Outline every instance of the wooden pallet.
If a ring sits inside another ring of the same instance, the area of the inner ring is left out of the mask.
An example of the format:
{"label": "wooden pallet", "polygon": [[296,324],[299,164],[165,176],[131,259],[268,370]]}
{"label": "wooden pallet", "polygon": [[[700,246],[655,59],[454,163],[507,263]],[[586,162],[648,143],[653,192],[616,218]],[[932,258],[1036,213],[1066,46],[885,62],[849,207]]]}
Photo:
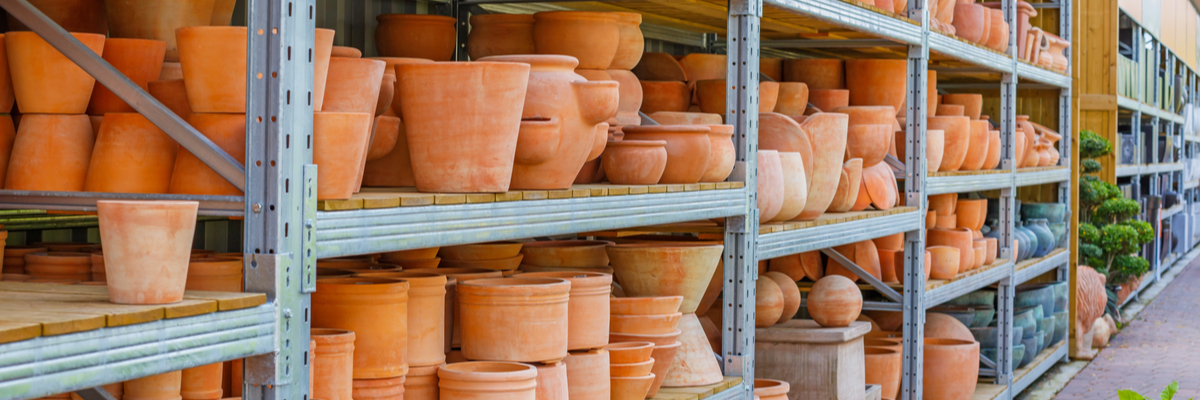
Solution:
{"label": "wooden pallet", "polygon": [[720,392],[742,383],[742,377],[726,377],[723,381],[717,384],[705,386],[682,388],[661,388],[655,396],[648,398],[654,400],[696,400],[706,398]]}
{"label": "wooden pallet", "polygon": [[215,312],[249,308],[266,303],[266,294],[254,293],[233,293],[198,291],[187,291],[182,302],[163,305],[122,305],[109,302],[107,288],[102,286],[63,285],[39,283],[0,282],[0,343],[6,343],[38,337],[81,332],[103,328],[129,325],[167,319],[187,317]]}
{"label": "wooden pallet", "polygon": [[422,193],[411,187],[389,188],[363,188],[362,192],[354,194],[349,200],[323,200],[318,202],[318,211],[337,211],[439,205],[467,204],[520,201],[597,197],[646,194],[651,193],[667,193],[714,190],[739,189],[744,187],[744,182],[722,182],[714,183],[651,185],[612,185],[606,184],[584,185],[574,185],[568,190],[522,190],[499,193]]}

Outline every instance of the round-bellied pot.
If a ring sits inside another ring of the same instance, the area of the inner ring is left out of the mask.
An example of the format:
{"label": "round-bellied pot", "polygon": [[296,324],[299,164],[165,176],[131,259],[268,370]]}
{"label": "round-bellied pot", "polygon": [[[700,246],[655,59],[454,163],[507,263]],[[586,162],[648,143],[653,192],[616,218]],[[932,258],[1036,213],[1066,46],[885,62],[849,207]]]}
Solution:
{"label": "round-bellied pot", "polygon": [[470,16],[470,23],[471,27],[467,42],[467,52],[472,60],[495,55],[536,54],[533,35],[534,17],[529,14],[481,14]]}
{"label": "round-bellied pot", "polygon": [[783,190],[784,196],[782,205],[777,215],[770,221],[789,221],[796,218],[803,210],[807,202],[807,196],[808,186],[804,172],[803,160],[800,153],[792,152],[779,152],[780,165],[783,171]]}
{"label": "round-bellied pot", "polygon": [[[105,2],[109,21],[109,35],[114,38],[130,38],[160,40],[167,43],[165,61],[179,61],[181,57],[177,35],[178,28],[207,26],[211,24],[216,3],[215,0],[190,0],[163,2],[148,0],[113,0]],[[227,66],[227,57],[210,59],[223,61],[220,64]],[[242,36],[243,46],[246,40]]]}
{"label": "round-bellied pot", "polygon": [[710,143],[710,154],[708,163],[705,171],[701,178],[700,182],[723,182],[731,173],[735,163],[736,152],[733,146],[732,137],[735,131],[733,125],[707,125],[710,129],[709,135]]}
{"label": "round-bellied pot", "polygon": [[847,150],[847,158],[861,158],[864,168],[873,166],[881,162],[888,153],[889,139],[893,134],[892,125],[853,125],[848,127]]}
{"label": "round-bellied pot", "polygon": [[[168,192],[174,194],[223,195],[240,196],[242,192],[181,146],[177,154]],[[244,163],[245,151],[245,114],[193,114],[187,122],[240,163]]]}
{"label": "round-bellied pot", "polygon": [[826,327],[845,327],[857,319],[861,312],[862,304],[862,296],[857,286],[848,278],[838,275],[826,275],[815,283],[807,298],[807,309],[811,317],[820,325]]}
{"label": "round-bellied pot", "polygon": [[181,301],[186,281],[192,238],[195,229],[198,201],[97,201],[97,210],[99,217],[101,240],[103,245],[110,302],[121,304],[167,304]]}
{"label": "round-bellied pot", "polygon": [[[692,93],[686,82],[678,81],[657,81],[639,80],[643,95],[643,99],[640,110],[648,115],[659,112],[686,112],[691,102]],[[661,124],[671,124],[673,123],[656,120]]]}
{"label": "round-bellied pot", "polygon": [[65,252],[40,252],[36,253],[29,253],[24,255],[24,272],[36,279],[86,281],[90,280],[90,257],[87,253]]}
{"label": "round-bellied pot", "polygon": [[178,144],[139,113],[114,113],[106,114],[92,153],[84,187],[84,191],[97,192],[140,193],[166,193],[169,189],[172,172],[174,168]]}
{"label": "round-bellied pot", "polygon": [[408,350],[406,361],[411,366],[425,366],[438,365],[445,362],[444,344],[446,335],[446,288],[448,280],[446,276],[429,272],[404,271],[403,272],[360,273],[359,276],[405,280],[409,283],[407,320]]}
{"label": "round-bellied pot", "polygon": [[175,371],[131,380],[124,382],[124,392],[122,398],[132,400],[158,400],[181,399],[182,371]]}
{"label": "round-bellied pot", "polygon": [[935,376],[940,378],[927,383],[923,387],[923,395],[928,398],[935,399],[953,399],[970,398],[975,390],[978,378],[979,366],[979,343],[972,340],[965,340],[926,338],[924,345],[924,356],[923,373],[927,376]]}
{"label": "round-bellied pot", "polygon": [[628,296],[636,297],[649,296],[684,296],[679,312],[686,314],[694,313],[723,253],[724,246],[719,244],[650,243],[612,245],[607,248],[615,276]]}
{"label": "round-bellied pot", "polygon": [[469,359],[533,362],[563,359],[566,355],[568,346],[568,326],[560,321],[567,320],[569,313],[568,298],[571,284],[565,280],[552,278],[507,278],[503,279],[483,279],[460,282],[456,289],[456,297],[461,313],[463,355]]}
{"label": "round-bellied pot", "polygon": [[778,284],[774,281],[765,277],[759,277],[756,281],[756,315],[755,326],[759,328],[765,328],[775,325],[782,315],[784,307],[783,293]]}
{"label": "round-bellied pot", "polygon": [[758,150],[758,163],[756,167],[758,171],[758,192],[757,205],[760,216],[760,223],[772,220],[781,212],[785,201],[786,191],[786,185],[783,173],[782,160],[778,152],[774,150]]}
{"label": "round-bellied pot", "polygon": [[602,347],[608,343],[609,323],[609,300],[612,290],[612,275],[592,272],[534,272],[517,274],[516,277],[529,278],[557,278],[570,282],[568,309],[568,350],[578,350]]}
{"label": "round-bellied pot", "polygon": [[573,351],[562,362],[566,364],[569,395],[570,399],[599,400],[610,399],[611,395],[610,388],[610,363],[607,351],[602,349]]}
{"label": "round-bellied pot", "polygon": [[960,249],[952,246],[928,246],[926,249],[931,258],[931,262],[932,269],[928,277],[935,279],[947,280],[952,279],[956,276],[960,269]]}
{"label": "round-bellied pot", "polygon": [[405,399],[412,400],[435,400],[439,399],[439,383],[438,372],[442,366],[447,364],[440,364],[440,365],[421,367],[412,367],[406,375],[404,383],[405,395]]}
{"label": "round-bellied pot", "polygon": [[436,61],[450,61],[454,53],[457,20],[452,17],[433,15],[403,14],[384,14],[376,17],[378,23],[375,33],[375,43],[379,55],[386,57],[402,57],[430,59]]}
{"label": "round-bellied pot", "polygon": [[[10,32],[4,35],[5,47],[15,97],[22,114],[85,114],[96,80],[34,32]],[[104,35],[84,33],[72,33],[73,36],[96,54],[103,54],[105,39]]]}
{"label": "round-bellied pot", "polygon": [[[80,32],[106,35],[109,31],[109,25],[105,10],[105,1],[101,0],[32,0],[28,2],[68,32]],[[9,14],[7,18],[9,31],[31,31],[27,26]]]}
{"label": "round-bellied pot", "polygon": [[193,113],[246,113],[246,81],[247,27],[219,27],[199,26],[179,29],[177,35],[179,42],[179,57],[182,67],[189,100]]}
{"label": "round-bellied pot", "polygon": [[850,89],[850,104],[856,106],[889,105],[898,110],[903,106],[906,90],[907,60],[853,59],[845,61],[846,75],[846,89]]}
{"label": "round-bellied pot", "polygon": [[690,125],[662,125],[658,126],[624,126],[625,140],[666,140],[667,162],[660,183],[667,184],[698,183],[703,176],[707,169],[711,147],[709,136],[711,130],[708,126]]}
{"label": "round-bellied pot", "polygon": [[970,147],[971,132],[970,119],[964,116],[937,116],[928,118],[929,129],[943,130],[945,136],[944,143],[943,157],[938,171],[945,172],[958,171],[965,161]]}
{"label": "round-bellied pot", "polygon": [[90,121],[86,115],[27,114],[21,118],[20,128],[13,143],[4,185],[6,190],[83,191],[94,141]]}
{"label": "round-bellied pot", "polygon": [[354,379],[352,385],[352,398],[359,400],[392,400],[405,398],[405,391],[404,384],[406,380],[405,375],[400,377],[377,379]]}
{"label": "round-bellied pot", "polygon": [[798,82],[780,82],[778,92],[776,104],[773,112],[791,116],[794,115],[803,115],[807,107],[809,95],[809,89],[806,83]]}
{"label": "round-bellied pot", "polygon": [[974,256],[973,235],[971,229],[962,227],[952,229],[947,229],[937,228],[927,230],[927,246],[952,246],[959,249],[960,253],[959,272],[969,269],[964,266],[974,266]]}
{"label": "round-bellied pot", "polygon": [[791,82],[805,82],[810,90],[821,89],[845,89],[846,85],[844,60],[838,59],[789,59],[784,61],[784,81]]}
{"label": "round-bellied pot", "polygon": [[314,112],[313,121],[313,163],[318,166],[318,192],[316,197],[320,200],[347,199],[357,191],[356,179],[361,176],[360,167],[365,161],[367,144],[371,130],[372,115],[367,113],[353,112],[327,112]]}
{"label": "round-bellied pot", "polygon": [[405,375],[408,370],[407,359],[408,340],[395,340],[407,337],[407,310],[409,283],[403,280],[371,277],[355,277],[351,278],[333,278],[317,280],[317,292],[312,295],[312,326],[317,327],[349,330],[355,333],[355,345],[353,374],[355,379],[368,379],[389,378]]}
{"label": "round-bellied pot", "polygon": [[355,333],[348,330],[313,328],[310,333],[312,339],[316,344],[311,360],[314,370],[314,374],[311,378],[314,385],[313,398],[345,400],[352,399],[353,366]]}
{"label": "round-bellied pot", "polygon": [[[761,400],[787,400],[790,389],[790,384],[784,381],[767,379],[755,379],[754,386],[754,395]],[[868,366],[868,373],[871,371]]]}
{"label": "round-bellied pot", "polygon": [[[423,192],[503,192],[509,189],[530,68],[528,64],[492,62],[402,64],[396,66],[402,111],[417,189]],[[451,117],[448,110],[454,110]]]}
{"label": "round-bellied pot", "polygon": [[520,251],[524,256],[523,264],[547,267],[606,267],[610,263],[605,247],[613,242],[598,240],[553,240],[524,243]]}
{"label": "round-bellied pot", "polygon": [[[144,90],[148,89],[148,82],[158,80],[162,67],[162,62],[166,47],[166,42],[155,40],[133,39],[107,39],[104,44],[104,50],[103,59]],[[103,85],[96,83],[87,110],[88,115],[101,115],[112,112],[134,112],[136,111]]]}
{"label": "round-bellied pot", "polygon": [[642,15],[638,13],[622,12],[613,12],[617,17],[617,23],[619,34],[619,42],[616,53],[613,60],[608,69],[625,70],[631,70],[637,65],[641,58],[644,51],[645,42],[640,27],[642,20]]}
{"label": "round-bellied pot", "polygon": [[511,362],[466,362],[443,365],[437,371],[440,398],[450,400],[536,400],[537,370],[534,366]]}
{"label": "round-bellied pot", "polygon": [[534,36],[535,48],[538,54],[559,54],[573,56],[579,60],[579,69],[608,70],[615,59],[620,43],[620,29],[618,25],[618,16],[614,13],[578,11],[550,11],[534,13]]}

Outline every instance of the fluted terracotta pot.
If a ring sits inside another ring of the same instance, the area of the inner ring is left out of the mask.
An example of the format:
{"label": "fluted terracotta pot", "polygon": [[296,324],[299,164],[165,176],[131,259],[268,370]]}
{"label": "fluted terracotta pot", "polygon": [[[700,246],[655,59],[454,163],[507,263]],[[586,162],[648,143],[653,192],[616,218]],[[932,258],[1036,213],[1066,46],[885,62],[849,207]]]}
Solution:
{"label": "fluted terracotta pot", "polygon": [[[86,110],[96,80],[85,72],[34,32],[10,32],[4,35],[5,47],[14,92],[21,112],[25,114],[83,114]],[[73,36],[96,54],[103,54],[105,39],[103,35],[83,33],[72,33]]]}
{"label": "fluted terracotta pot", "polygon": [[317,292],[312,295],[312,326],[317,327],[349,330],[355,333],[355,346],[353,375],[355,379],[371,379],[388,378],[405,375],[408,370],[407,359],[408,341],[395,339],[407,337],[408,282],[396,279],[368,277],[334,278],[317,280]]}
{"label": "fluted terracotta pot", "polygon": [[862,304],[862,296],[857,286],[848,278],[837,275],[827,275],[818,280],[809,293],[807,300],[807,309],[811,317],[820,325],[826,327],[844,327],[855,321],[861,312]]}
{"label": "fluted terracotta pot", "polygon": [[[162,67],[162,62],[166,49],[166,42],[155,40],[133,39],[107,39],[104,44],[103,59],[144,90],[148,89],[148,82],[158,80]],[[134,112],[136,111],[103,85],[96,83],[86,112],[91,115],[101,115],[112,112]]]}
{"label": "fluted terracotta pot", "polygon": [[400,377],[377,379],[357,379],[353,380],[352,397],[357,400],[400,400],[405,398],[405,391],[404,384],[407,378],[401,375]]}
{"label": "fluted terracotta pot", "polygon": [[964,266],[974,266],[973,234],[970,229],[961,227],[954,229],[944,229],[940,228],[930,229],[927,232],[927,246],[952,246],[958,249],[960,258],[959,267],[959,272],[966,270]]}
{"label": "fluted terracotta pot", "polygon": [[98,192],[141,193],[164,193],[168,191],[178,146],[175,141],[160,130],[146,118],[136,113],[109,113],[105,118],[90,159],[90,165],[84,187],[85,191]]}
{"label": "fluted terracotta pot", "polygon": [[926,338],[923,347],[924,354],[923,373],[927,376],[935,376],[940,378],[923,385],[923,396],[932,399],[947,399],[970,398],[975,391],[977,385],[979,368],[979,354],[980,344],[974,341],[951,339],[944,339]]}
{"label": "fluted terracotta pot", "polygon": [[180,394],[182,383],[182,371],[175,371],[131,380],[125,382],[124,387],[123,399],[134,400],[178,400],[182,398]]}
{"label": "fluted terracotta pot", "polygon": [[579,60],[579,68],[602,70],[609,69],[615,59],[620,43],[620,30],[618,26],[618,16],[613,13],[577,11],[550,11],[535,13],[534,36],[535,48],[538,54],[560,54],[572,56]]}
{"label": "fluted terracotta pot", "polygon": [[784,81],[791,82],[805,82],[810,90],[823,89],[846,89],[844,60],[838,59],[789,59],[784,61]]}
{"label": "fluted terracotta pot", "polygon": [[199,202],[191,201],[97,201],[101,239],[104,244],[104,255],[110,302],[121,304],[167,304],[182,301]]}
{"label": "fluted terracotta pot", "polygon": [[4,185],[5,189],[19,190],[79,191],[83,190],[93,145],[93,137],[90,122],[86,115],[25,114],[21,119],[21,125],[12,144]]}
{"label": "fluted terracotta pot", "polygon": [[179,42],[179,59],[182,66],[190,104],[194,113],[246,113],[246,81],[247,27],[219,27],[199,26],[179,29],[177,35]]}
{"label": "fluted terracotta pot", "polygon": [[666,147],[668,156],[667,164],[662,177],[659,183],[695,183],[699,182],[707,168],[711,146],[708,135],[711,130],[708,126],[698,126],[668,125],[666,126],[628,126],[624,128],[625,140],[663,140],[667,142]]}
{"label": "fluted terracotta pot", "polygon": [[536,272],[516,274],[517,277],[532,278],[556,278],[571,282],[568,305],[568,350],[580,350],[601,347],[608,343],[609,323],[609,298],[612,291],[612,276],[608,274],[587,272]]}
{"label": "fluted terracotta pot", "polygon": [[574,351],[562,361],[566,364],[569,399],[597,400],[610,399],[610,366],[608,352],[602,349]]}
{"label": "fluted terracotta pot", "polygon": [[511,362],[492,362],[467,362],[443,365],[437,372],[440,398],[449,400],[536,400],[537,370],[534,366]]}
{"label": "fluted terracotta pot", "polygon": [[384,14],[376,17],[378,23],[375,33],[375,43],[379,55],[387,57],[402,57],[430,59],[436,61],[452,61],[456,41],[455,28],[458,22],[452,17],[433,15],[401,14]]}
{"label": "fluted terracotta pot", "polygon": [[[108,33],[114,38],[131,38],[161,40],[167,43],[165,57],[166,61],[177,61],[181,58],[176,33],[179,28],[204,26],[211,25],[216,4],[215,0],[188,0],[165,2],[150,0],[114,0],[105,2],[109,23]],[[243,45],[246,40],[242,37]]]}
{"label": "fluted terracotta pot", "polygon": [[701,298],[715,270],[725,247],[719,244],[686,244],[682,243],[648,244],[624,244],[608,246],[608,252],[615,275],[627,295],[636,297],[647,296],[683,296],[684,299],[679,311],[686,314],[695,312]]}
{"label": "fluted terracotta pot", "polygon": [[789,221],[799,216],[806,206],[808,193],[808,185],[805,177],[803,161],[800,154],[795,152],[779,152],[780,165],[783,171],[783,202],[779,212],[771,221]]}
{"label": "fluted terracotta pot", "polygon": [[[188,194],[241,196],[242,192],[181,146],[177,154],[168,192],[172,194]],[[193,114],[188,121],[191,125],[215,144],[240,163],[244,163],[245,153],[246,127],[244,114]]]}
{"label": "fluted terracotta pot", "polygon": [[471,27],[467,42],[467,52],[472,60],[494,55],[535,54],[533,33],[534,19],[531,14],[480,14],[471,16],[470,21]]}
{"label": "fluted terracotta pot", "polygon": [[900,110],[904,102],[906,91],[907,60],[858,59],[846,60],[846,88],[850,90],[850,104],[856,106],[889,105]]}
{"label": "fluted terracotta pot", "polygon": [[958,171],[966,159],[967,154],[970,149],[971,127],[969,118],[964,116],[953,116],[943,117],[937,116],[928,118],[928,125],[930,129],[940,130],[944,131],[944,140],[943,157],[938,171],[943,172]]}
{"label": "fluted terracotta pot", "polygon": [[963,162],[959,169],[963,171],[972,171],[979,170],[987,160],[989,140],[988,135],[990,123],[984,120],[973,120],[969,122],[970,133],[968,149]]}
{"label": "fluted terracotta pot", "polygon": [[767,222],[772,220],[781,212],[784,205],[787,187],[783,173],[782,161],[778,152],[774,150],[759,150],[757,167],[758,185],[757,207],[759,211],[759,222]]}

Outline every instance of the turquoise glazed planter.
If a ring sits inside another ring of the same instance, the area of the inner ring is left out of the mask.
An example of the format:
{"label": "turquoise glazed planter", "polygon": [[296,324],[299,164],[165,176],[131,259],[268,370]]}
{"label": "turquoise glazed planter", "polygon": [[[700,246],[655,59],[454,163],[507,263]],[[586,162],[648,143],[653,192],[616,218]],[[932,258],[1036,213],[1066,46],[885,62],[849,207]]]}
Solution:
{"label": "turquoise glazed planter", "polygon": [[1056,324],[1053,337],[1052,344],[1058,344],[1064,340],[1068,332],[1070,315],[1068,310],[1054,313],[1054,317],[1056,320]]}
{"label": "turquoise glazed planter", "polygon": [[1020,214],[1024,220],[1039,219],[1045,219],[1053,223],[1060,223],[1064,222],[1067,208],[1065,203],[1024,203],[1021,207]]}
{"label": "turquoise glazed planter", "polygon": [[1032,219],[1026,221],[1026,228],[1037,235],[1038,245],[1038,250],[1033,255],[1033,257],[1042,257],[1049,253],[1057,244],[1057,240],[1054,235],[1050,230],[1045,219]]}
{"label": "turquoise glazed planter", "polygon": [[1014,306],[1019,309],[1041,305],[1041,310],[1039,318],[1045,318],[1046,315],[1052,314],[1055,309],[1055,288],[1050,284],[1030,284],[1016,287],[1016,295],[1014,301]]}

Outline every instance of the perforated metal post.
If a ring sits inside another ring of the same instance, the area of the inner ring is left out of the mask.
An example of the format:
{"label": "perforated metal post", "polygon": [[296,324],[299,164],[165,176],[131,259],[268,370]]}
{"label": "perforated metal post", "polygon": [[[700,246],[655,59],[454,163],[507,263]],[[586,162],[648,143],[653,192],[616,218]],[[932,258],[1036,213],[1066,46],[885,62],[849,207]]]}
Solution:
{"label": "perforated metal post", "polygon": [[[922,26],[920,44],[908,46],[907,102],[906,120],[905,205],[918,207],[920,215],[924,215],[928,208],[925,189],[927,171],[926,148],[927,97],[936,93],[927,93],[929,51],[930,21],[929,2],[922,0],[909,1],[908,18],[920,21]],[[925,300],[924,252],[925,233],[924,218],[921,218],[921,228],[905,233],[905,246],[903,304],[903,362],[900,398],[917,400],[922,398],[923,345],[925,314]]]}

